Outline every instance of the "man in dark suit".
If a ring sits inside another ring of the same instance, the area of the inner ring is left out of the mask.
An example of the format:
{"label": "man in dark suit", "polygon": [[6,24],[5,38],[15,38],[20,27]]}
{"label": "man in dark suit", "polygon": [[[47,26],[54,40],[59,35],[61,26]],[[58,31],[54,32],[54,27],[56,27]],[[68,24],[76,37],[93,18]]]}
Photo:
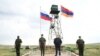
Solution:
{"label": "man in dark suit", "polygon": [[20,56],[20,49],[22,41],[19,37],[18,35],[17,38],[15,41],[15,46],[16,52],[16,56]]}
{"label": "man in dark suit", "polygon": [[80,38],[82,37],[80,35],[79,38],[76,42],[77,47],[79,50],[79,56],[85,56],[83,55],[84,53],[84,40]]}
{"label": "man in dark suit", "polygon": [[44,56],[45,52],[45,48],[46,40],[43,36],[43,34],[41,34],[41,36],[39,40],[39,43],[41,52],[41,56]]}
{"label": "man in dark suit", "polygon": [[54,39],[55,51],[55,56],[57,56],[58,52],[59,54],[59,56],[61,56],[61,47],[62,41],[59,35]]}

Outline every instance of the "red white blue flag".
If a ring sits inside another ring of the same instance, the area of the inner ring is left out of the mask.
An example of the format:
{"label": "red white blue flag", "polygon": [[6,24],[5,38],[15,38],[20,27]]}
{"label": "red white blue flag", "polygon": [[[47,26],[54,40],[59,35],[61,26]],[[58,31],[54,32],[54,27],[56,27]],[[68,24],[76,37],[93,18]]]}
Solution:
{"label": "red white blue flag", "polygon": [[41,12],[40,13],[41,20],[42,19],[49,21],[52,21],[52,19],[48,14]]}

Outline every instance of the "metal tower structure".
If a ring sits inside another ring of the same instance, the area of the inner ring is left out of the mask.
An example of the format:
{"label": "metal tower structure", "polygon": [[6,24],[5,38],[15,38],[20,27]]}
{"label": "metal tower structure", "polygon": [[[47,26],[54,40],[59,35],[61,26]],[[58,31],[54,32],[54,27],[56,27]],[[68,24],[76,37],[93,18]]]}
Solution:
{"label": "metal tower structure", "polygon": [[61,24],[59,16],[59,12],[60,12],[58,9],[58,5],[53,5],[52,4],[50,13],[52,17],[52,21],[50,23],[49,36],[49,40],[57,37],[58,35],[62,38],[63,38],[62,29],[61,28]]}

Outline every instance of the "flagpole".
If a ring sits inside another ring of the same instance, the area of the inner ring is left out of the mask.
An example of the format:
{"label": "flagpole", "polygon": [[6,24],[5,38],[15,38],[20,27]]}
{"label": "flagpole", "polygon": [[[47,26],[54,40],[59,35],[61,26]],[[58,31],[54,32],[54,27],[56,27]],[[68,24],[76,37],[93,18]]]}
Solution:
{"label": "flagpole", "polygon": [[[40,35],[41,35],[41,17],[40,17]],[[41,6],[40,6],[40,13],[41,13]],[[41,15],[40,15],[41,16]]]}

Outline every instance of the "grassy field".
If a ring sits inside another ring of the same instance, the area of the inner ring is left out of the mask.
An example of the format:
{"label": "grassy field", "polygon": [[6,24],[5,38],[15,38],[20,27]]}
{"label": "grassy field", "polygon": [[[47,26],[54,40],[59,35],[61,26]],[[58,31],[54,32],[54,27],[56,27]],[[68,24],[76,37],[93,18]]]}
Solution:
{"label": "grassy field", "polygon": [[[16,56],[15,50],[13,46],[4,45],[0,45],[0,56]],[[21,55],[22,55],[30,50],[26,50],[23,46],[21,49]]]}
{"label": "grassy field", "polygon": [[[86,44],[85,47],[84,56],[100,56],[100,44]],[[3,45],[0,45],[0,56],[16,56],[15,50],[13,46],[11,46],[5,45],[7,46]],[[66,51],[68,50],[75,53],[78,54],[78,50],[74,44],[67,44],[66,46],[65,44],[64,51]],[[32,49],[26,50],[24,45],[21,49],[21,55],[22,55],[31,50],[33,50],[34,47],[33,46],[29,47]]]}
{"label": "grassy field", "polygon": [[[100,43],[95,43],[97,44],[87,44],[85,45],[84,56],[100,56]],[[77,55],[78,53],[78,48],[77,50],[76,45],[72,44],[68,44],[68,46],[67,44],[65,50],[68,50],[76,53]]]}

